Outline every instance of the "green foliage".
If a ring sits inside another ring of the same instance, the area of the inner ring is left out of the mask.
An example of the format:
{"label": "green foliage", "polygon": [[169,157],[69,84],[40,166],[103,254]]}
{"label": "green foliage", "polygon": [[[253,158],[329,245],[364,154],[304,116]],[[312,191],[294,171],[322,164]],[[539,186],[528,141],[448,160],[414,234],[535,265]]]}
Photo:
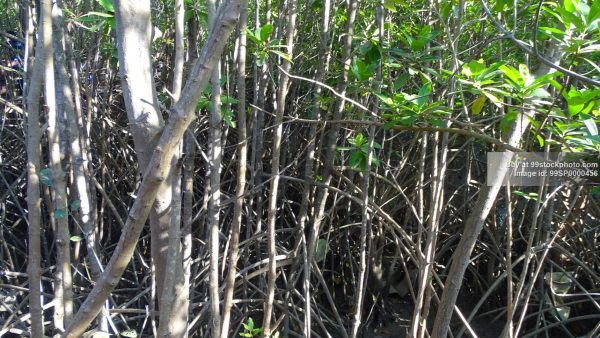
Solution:
{"label": "green foliage", "polygon": [[253,33],[250,29],[246,29],[247,36],[256,46],[255,54],[257,65],[262,66],[270,53],[274,54],[292,63],[290,55],[280,50],[286,47],[285,45],[281,45],[279,39],[269,40],[273,32],[273,25],[269,24],[266,24],[256,29]]}
{"label": "green foliage", "polygon": [[98,2],[102,8],[103,7],[106,11],[110,12],[114,12],[114,0],[98,0]]}
{"label": "green foliage", "polygon": [[263,331],[263,328],[257,327],[255,327],[254,320],[250,317],[249,316],[246,323],[242,323],[243,326],[245,331],[238,334],[242,337],[248,337],[250,338],[259,336]]}
{"label": "green foliage", "polygon": [[41,170],[39,174],[40,180],[41,183],[49,187],[53,186],[52,171],[50,168],[45,168]]}
{"label": "green foliage", "polygon": [[61,219],[67,217],[68,213],[66,209],[61,208],[54,211],[54,218],[57,219]]}
{"label": "green foliage", "polygon": [[[348,143],[350,143],[353,147],[338,147],[337,149],[340,151],[351,151],[351,152],[348,158],[348,163],[350,167],[355,168],[359,168],[364,171],[366,168],[368,157],[368,149],[369,151],[368,139],[362,133],[358,133],[353,139],[348,139]],[[378,165],[379,161],[375,155],[376,154],[372,154],[371,165]],[[375,142],[373,147],[376,149],[380,149],[381,145]]]}
{"label": "green foliage", "polygon": [[[234,111],[231,109],[231,105],[238,103],[238,100],[234,98],[227,95],[220,95],[221,109],[220,114],[222,119],[225,124],[232,128],[236,128],[236,121],[233,119],[235,115]],[[211,98],[211,92],[210,85],[205,88],[202,96],[198,102],[196,106],[196,111],[203,110],[207,110],[212,111],[213,105]]]}
{"label": "green foliage", "polygon": [[72,201],[71,200],[70,207],[70,211],[73,212],[77,211],[81,206],[81,200],[77,199]]}
{"label": "green foliage", "polygon": [[538,198],[538,194],[533,192],[528,193],[520,191],[513,191],[513,194],[517,196],[521,197],[527,200],[530,200],[537,201]]}
{"label": "green foliage", "polygon": [[70,241],[74,242],[78,242],[82,240],[83,238],[81,236],[75,235],[70,237]]}
{"label": "green foliage", "polygon": [[316,262],[320,262],[324,260],[326,257],[327,253],[329,250],[329,244],[327,240],[327,239],[322,238],[317,241],[315,248],[315,252],[314,254],[315,260]]}

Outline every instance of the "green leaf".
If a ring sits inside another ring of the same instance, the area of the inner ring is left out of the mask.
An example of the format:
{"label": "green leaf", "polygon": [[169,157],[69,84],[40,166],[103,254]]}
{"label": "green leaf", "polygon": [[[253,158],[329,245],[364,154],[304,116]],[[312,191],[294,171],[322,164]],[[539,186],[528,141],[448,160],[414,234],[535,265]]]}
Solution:
{"label": "green leaf", "polygon": [[540,146],[541,147],[543,147],[545,143],[543,137],[541,135],[537,134],[535,135],[537,139]]}
{"label": "green leaf", "polygon": [[519,191],[514,191],[513,194],[524,198],[527,200],[532,200],[536,201],[537,200],[538,194],[536,193],[530,192],[532,193],[527,193]]}
{"label": "green leaf", "polygon": [[503,133],[507,133],[510,129],[514,123],[518,115],[518,112],[514,111],[510,111],[501,119],[500,124],[500,128]]}
{"label": "green leaf", "polygon": [[529,96],[532,97],[543,98],[547,98],[551,97],[551,94],[546,90],[542,88],[537,88],[531,92]]}
{"label": "green leaf", "polygon": [[462,73],[468,77],[473,78],[474,78],[483,73],[483,72],[486,68],[486,65],[483,59],[478,59],[480,60],[473,60],[468,63],[463,65],[462,72]]}
{"label": "green leaf", "polygon": [[273,25],[271,24],[264,24],[259,30],[259,34],[256,34],[260,39],[263,42],[267,42],[273,31]]}
{"label": "green leaf", "polygon": [[385,0],[383,3],[383,7],[389,11],[393,13],[397,12],[397,11],[393,2],[389,0]]}
{"label": "green leaf", "polygon": [[519,73],[524,82],[525,87],[526,86],[529,86],[534,80],[532,76],[530,74],[528,67],[524,64],[519,64]]}
{"label": "green leaf", "polygon": [[393,90],[396,91],[402,88],[407,82],[410,78],[410,75],[406,73],[403,73],[394,81],[393,86]]}
{"label": "green leaf", "polygon": [[519,72],[513,67],[505,65],[504,65],[499,67],[499,68],[514,84],[519,85],[520,88],[523,84],[523,80]]}
{"label": "green leaf", "polygon": [[55,210],[54,214],[54,218],[57,219],[61,219],[67,217],[68,214],[66,209],[61,209],[63,208]]}
{"label": "green leaf", "polygon": [[270,52],[275,54],[281,57],[290,63],[293,64],[293,62],[289,54],[281,51],[271,49]]}
{"label": "green leaf", "polygon": [[582,121],[585,125],[588,130],[592,136],[597,136],[598,134],[598,128],[594,119],[590,118]]}
{"label": "green leaf", "polygon": [[565,0],[563,1],[564,7],[567,11],[571,13],[575,12],[576,8],[576,7],[572,0]]}
{"label": "green leaf", "polygon": [[70,241],[74,242],[78,242],[82,240],[83,238],[81,236],[75,235],[70,237]]}
{"label": "green leaf", "polygon": [[259,38],[251,31],[247,28],[246,27],[246,31],[248,38],[257,45],[260,45],[261,42]]}
{"label": "green leaf", "polygon": [[353,63],[351,67],[351,70],[354,75],[358,80],[362,81],[366,80],[372,76],[373,72],[368,65],[359,59],[355,58]]}
{"label": "green leaf", "polygon": [[113,18],[114,16],[114,14],[110,13],[99,12],[91,11],[79,17],[82,18],[88,16],[96,16],[104,18]]}
{"label": "green leaf", "polygon": [[114,12],[114,1],[112,0],[98,0],[99,4],[106,10],[110,12]]}
{"label": "green leaf", "polygon": [[380,93],[372,93],[379,98],[381,102],[382,102],[386,105],[392,107],[395,105],[393,99],[384,95]]}
{"label": "green leaf", "polygon": [[359,151],[355,151],[349,156],[348,160],[348,164],[353,168],[361,168],[364,166],[363,162],[365,162],[364,157],[364,153],[363,153]]}
{"label": "green leaf", "polygon": [[70,208],[71,212],[77,211],[79,209],[81,205],[81,201],[78,199],[71,201]]}
{"label": "green leaf", "polygon": [[593,44],[586,47],[582,48],[579,49],[578,53],[581,54],[595,52],[600,51],[600,44]]}
{"label": "green leaf", "polygon": [[426,82],[420,89],[418,94],[419,98],[417,100],[417,104],[420,109],[422,109],[427,101],[432,90],[432,86],[431,82]]}
{"label": "green leaf", "polygon": [[325,239],[321,238],[316,243],[314,256],[317,263],[323,261],[326,257],[327,253],[329,249],[328,241]]}
{"label": "green leaf", "polygon": [[[482,95],[483,93],[492,103],[498,107],[501,107],[502,105],[502,101],[495,95],[487,91],[482,91]],[[488,88],[491,89],[493,88]]]}
{"label": "green leaf", "polygon": [[502,12],[503,11],[505,6],[507,2],[507,0],[497,0],[495,5],[494,7],[494,11],[498,12]]}
{"label": "green leaf", "polygon": [[352,144],[356,147],[359,148],[363,146],[363,145],[367,143],[367,139],[365,137],[362,133],[358,133],[355,137],[353,141],[350,143]]}
{"label": "green leaf", "polygon": [[40,182],[45,185],[49,187],[53,186],[52,172],[50,168],[45,168],[40,171]]}
{"label": "green leaf", "polygon": [[487,99],[488,98],[484,95],[481,95],[479,98],[474,101],[471,105],[471,111],[473,116],[476,116],[480,114],[482,110]]}

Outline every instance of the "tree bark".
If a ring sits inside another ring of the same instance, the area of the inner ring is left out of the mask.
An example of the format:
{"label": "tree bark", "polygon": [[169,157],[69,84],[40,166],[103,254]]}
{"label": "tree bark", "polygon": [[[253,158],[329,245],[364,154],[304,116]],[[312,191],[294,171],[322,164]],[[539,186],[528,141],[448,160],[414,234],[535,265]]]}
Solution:
{"label": "tree bark", "polygon": [[160,185],[166,178],[171,166],[168,160],[172,157],[184,135],[185,131],[195,116],[195,107],[202,94],[204,88],[208,82],[209,76],[217,63],[230,35],[234,29],[240,10],[240,0],[230,0],[221,5],[213,31],[209,36],[207,42],[203,48],[198,60],[191,71],[189,79],[184,88],[181,96],[171,111],[171,116],[164,130],[145,170],[141,184],[135,201],[129,212],[128,218],[114,252],[105,270],[75,316],[71,324],[63,334],[62,338],[72,338],[79,337],[99,312],[103,304],[119,281],[132,256],[144,224],[149,214]]}
{"label": "tree bark", "polygon": [[[273,177],[271,181],[268,210],[268,260],[267,287],[265,307],[263,318],[263,332],[265,337],[270,337],[272,332],[271,321],[273,314],[273,306],[275,289],[276,273],[276,236],[275,232],[277,216],[277,202],[280,177],[280,168],[281,146],[283,127],[283,117],[285,110],[286,97],[288,92],[289,78],[288,74],[291,68],[291,62],[284,59],[282,67],[284,71],[280,75],[280,80],[277,95],[277,104],[274,125],[275,130],[273,138],[273,145],[271,163],[271,174]],[[293,52],[297,11],[297,0],[290,0],[288,10],[288,19],[286,35],[286,52],[291,59],[293,56]]]}
{"label": "tree bark", "polygon": [[59,18],[57,5],[54,4],[52,10],[52,23],[53,28],[51,34],[52,43],[45,45],[48,54],[45,71],[44,93],[48,115],[48,134],[50,167],[52,172],[52,198],[54,210],[53,217],[56,222],[56,250],[55,291],[54,324],[56,330],[61,331],[68,325],[73,313],[73,300],[70,247],[70,240],[68,216],[68,206],[66,192],[66,174],[63,169],[62,160],[65,155],[64,148],[60,145],[66,142],[65,132],[63,122],[65,95],[63,88],[59,86],[60,76],[56,82],[55,71],[57,65],[63,64],[62,54],[55,53],[62,43],[55,31]]}
{"label": "tree bark", "polygon": [[[164,122],[159,109],[156,95],[150,54],[152,29],[151,20],[150,0],[120,0],[115,2],[115,10],[118,51],[120,66],[120,74],[126,110],[132,133],[139,166],[140,173],[144,172],[160,135]],[[172,172],[160,186],[149,217],[151,232],[151,246],[152,260],[155,270],[155,279],[157,294],[157,300],[161,298],[166,273],[168,240],[168,231],[171,224],[172,182]]]}
{"label": "tree bark", "polygon": [[[31,337],[36,338],[44,338],[44,330],[42,313],[41,284],[41,247],[40,243],[41,235],[41,204],[39,178],[39,172],[41,168],[41,153],[40,149],[41,133],[39,114],[39,106],[44,68],[47,64],[48,44],[51,44],[51,23],[50,0],[43,0],[42,7],[35,57],[27,90],[26,106],[28,130],[27,137],[27,155],[28,159],[27,172],[28,176],[27,189],[28,224],[28,238],[29,238],[27,271],[29,280],[29,311],[31,315]],[[34,20],[29,20],[31,26]],[[33,26],[27,29],[33,31]]]}
{"label": "tree bark", "polygon": [[[508,171],[507,166],[498,166],[492,176],[494,178],[480,190],[479,195],[472,212],[465,222],[464,229],[461,239],[453,255],[452,262],[448,275],[444,284],[444,290],[436,316],[431,336],[433,338],[445,338],[448,332],[454,308],[462,283],[464,275],[470,261],[469,257],[475,245],[478,236],[482,229],[488,215],[495,202],[505,176]],[[518,115],[508,135],[506,143],[510,146],[516,147],[520,142],[530,123],[531,111],[527,110]],[[559,61],[563,52],[554,44],[552,49],[553,62]],[[543,65],[535,73],[535,77],[539,77],[549,73],[550,67]],[[500,163],[510,160],[512,152],[506,151]]]}
{"label": "tree bark", "polygon": [[231,229],[231,240],[229,256],[229,267],[225,282],[226,284],[225,290],[221,332],[221,338],[226,338],[228,337],[233,299],[235,288],[235,278],[237,270],[237,264],[239,257],[239,251],[240,231],[242,220],[242,214],[244,202],[244,195],[246,183],[247,161],[247,133],[246,110],[246,87],[245,83],[246,79],[246,29],[248,9],[248,0],[242,0],[241,10],[239,22],[238,55],[237,95],[238,105],[237,110],[238,126],[237,124],[238,136],[238,160],[236,188],[236,198],[234,202],[234,211]]}

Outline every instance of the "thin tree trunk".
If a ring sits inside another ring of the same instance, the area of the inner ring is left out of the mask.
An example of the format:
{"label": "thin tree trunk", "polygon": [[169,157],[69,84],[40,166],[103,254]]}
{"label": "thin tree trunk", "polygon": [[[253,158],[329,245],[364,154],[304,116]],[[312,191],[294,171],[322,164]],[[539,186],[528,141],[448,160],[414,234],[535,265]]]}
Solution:
{"label": "thin tree trunk", "polygon": [[55,64],[62,64],[62,57],[55,60],[56,55],[63,56],[59,53],[55,54],[57,45],[62,44],[54,30],[59,20],[55,15],[58,9],[54,8],[52,16],[53,30],[51,34],[52,43],[45,46],[49,52],[45,69],[44,93],[48,115],[48,134],[50,167],[52,172],[52,192],[54,212],[53,216],[56,221],[56,251],[57,259],[55,275],[55,301],[54,324],[56,330],[61,331],[68,325],[73,313],[71,264],[70,253],[70,241],[66,189],[66,175],[62,166],[62,159],[64,152],[61,147],[64,137],[61,133],[65,129],[60,125],[63,120],[59,115],[63,113],[65,97],[61,87],[57,87],[57,82],[55,76]]}
{"label": "thin tree trunk", "polygon": [[[280,74],[280,80],[277,95],[277,108],[274,122],[275,132],[273,138],[273,145],[271,163],[271,174],[273,177],[271,181],[270,190],[268,212],[268,264],[266,301],[263,319],[263,330],[265,337],[270,337],[272,331],[271,322],[273,315],[273,306],[275,290],[275,282],[277,277],[275,256],[277,255],[275,233],[277,214],[277,203],[279,183],[281,149],[281,145],[283,129],[283,118],[288,90],[289,80],[288,74],[291,68],[291,63],[287,60],[283,60],[282,68],[285,71]],[[286,35],[286,52],[290,58],[293,57],[293,52],[297,11],[297,0],[290,0],[288,10],[288,19]]]}
{"label": "thin tree trunk", "polygon": [[[96,229],[91,217],[92,212],[89,189],[90,185],[83,155],[83,149],[77,121],[76,110],[81,114],[79,105],[75,104],[74,100],[79,100],[78,80],[76,67],[70,67],[74,77],[70,80],[66,67],[67,63],[73,62],[71,47],[65,27],[62,11],[62,1],[58,1],[55,19],[56,45],[58,85],[62,94],[62,98],[68,133],[68,138],[72,164],[74,185],[78,196],[79,208],[71,211],[78,211],[81,222],[81,229],[85,237],[87,252],[87,259],[93,279],[97,279],[102,272],[102,266],[97,246]],[[102,330],[107,330],[107,320],[102,314],[99,324]],[[71,88],[77,89],[73,95]],[[62,59],[65,54],[68,60]]]}
{"label": "thin tree trunk", "polygon": [[236,190],[236,199],[233,206],[234,210],[231,233],[231,240],[229,258],[229,269],[226,278],[226,286],[225,290],[221,332],[221,338],[228,338],[231,316],[231,311],[235,286],[235,277],[237,270],[237,264],[239,256],[239,249],[240,231],[242,220],[242,214],[244,202],[244,195],[246,183],[247,161],[247,138],[246,105],[246,87],[245,83],[246,79],[246,30],[248,8],[248,4],[247,0],[242,0],[242,4],[239,22],[238,56],[237,94],[238,103],[237,112],[238,123],[237,127],[238,131],[238,160]]}
{"label": "thin tree trunk", "polygon": [[[51,15],[50,0],[43,0],[35,57],[30,78],[27,87],[27,97],[25,109],[28,121],[27,148],[28,165],[27,170],[28,175],[27,192],[28,222],[28,234],[29,240],[27,269],[29,281],[29,309],[31,316],[31,338],[44,338],[44,330],[42,313],[41,284],[41,247],[40,243],[41,237],[41,204],[39,178],[39,172],[41,168],[41,153],[40,149],[41,133],[39,114],[39,105],[44,68],[47,64],[47,54],[49,50],[46,46],[51,44]],[[28,31],[33,31],[33,20],[29,20]]]}
{"label": "thin tree trunk", "polygon": [[[305,301],[304,308],[304,319],[303,328],[306,338],[310,338],[312,333],[311,314],[311,295],[310,284],[312,256],[308,251],[306,235],[306,226],[308,219],[309,201],[313,188],[309,181],[313,178],[317,132],[317,124],[311,124],[308,137],[307,154],[304,170],[304,180],[299,212],[298,217],[299,222],[298,226],[300,235],[300,243],[302,247],[302,252],[301,257],[304,257],[302,287]],[[329,65],[329,55],[328,55],[330,35],[330,12],[331,4],[330,0],[325,0],[323,6],[323,26],[320,38],[320,45],[315,80],[322,83]],[[322,90],[322,86],[316,86],[313,99],[312,114],[311,119],[320,120],[322,116],[320,103]]]}
{"label": "thin tree trunk", "polygon": [[[255,64],[255,74],[254,78],[257,79],[254,94],[254,104],[252,124],[252,149],[251,165],[252,169],[251,176],[252,186],[259,187],[252,202],[255,204],[255,219],[253,223],[251,222],[255,227],[253,232],[258,233],[262,230],[264,200],[262,184],[263,178],[263,166],[262,159],[263,155],[264,117],[264,108],[267,91],[267,85],[269,65],[269,59],[267,58],[262,65]],[[265,25],[271,23],[271,0],[265,0]],[[260,4],[260,0],[256,0],[256,7],[255,28],[260,28],[260,18],[259,14]]]}
{"label": "thin tree trunk", "polygon": [[[115,2],[116,27],[121,80],[128,119],[130,124],[139,166],[140,172],[144,172],[163,128],[164,122],[158,106],[153,77],[150,53],[152,28],[151,19],[150,0],[120,0]],[[164,279],[166,275],[168,240],[168,231],[171,224],[172,182],[173,181],[171,171],[160,187],[150,215],[151,243],[152,260],[155,270],[156,296],[160,301],[164,285]]]}
{"label": "thin tree trunk", "polygon": [[[355,20],[358,9],[358,2],[355,0],[349,0],[346,11],[348,16],[346,31],[343,40],[342,59],[341,61],[344,66],[341,77],[338,84],[337,92],[344,96],[348,82],[349,75],[348,71],[350,67],[351,59],[351,51]],[[314,216],[307,246],[308,258],[309,262],[313,259],[315,249],[321,226],[325,213],[325,208],[329,193],[328,189],[323,188],[318,191],[316,199]],[[334,126],[327,134],[325,138],[325,144],[322,149],[325,153],[323,162],[322,183],[324,187],[330,185],[332,178],[332,168],[335,156],[337,139],[339,134],[339,126]],[[332,119],[339,120],[342,114],[345,105],[345,101],[340,99],[336,104]],[[342,329],[343,336],[347,337],[347,332]]]}
{"label": "thin tree trunk", "polygon": [[71,324],[61,336],[63,338],[72,338],[79,337],[100,311],[103,304],[119,281],[132,256],[144,224],[149,214],[160,185],[167,177],[171,165],[170,161],[184,135],[186,129],[195,117],[195,107],[208,81],[210,74],[217,63],[230,35],[234,29],[239,14],[240,6],[240,0],[228,0],[220,8],[214,28],[201,52],[200,56],[190,73],[190,77],[183,90],[180,98],[171,111],[171,116],[161,136],[143,176],[142,182],[114,252],[105,270],[75,316]]}
{"label": "thin tree trunk", "polygon": [[[507,166],[498,166],[492,174],[492,179],[480,190],[479,195],[472,212],[465,222],[464,229],[461,239],[453,255],[452,262],[448,275],[444,284],[444,290],[436,316],[431,336],[433,338],[445,338],[448,332],[454,308],[462,283],[465,272],[470,262],[469,258],[479,234],[502,186],[504,178],[508,171]],[[507,144],[514,147],[519,144],[530,123],[529,118],[530,111],[524,111],[518,115],[507,137]],[[560,60],[562,53],[561,49],[554,44],[549,54],[554,58],[553,62]],[[535,77],[539,77],[548,73],[552,69],[544,64],[535,73]],[[507,162],[512,156],[512,152],[506,151],[499,163]]]}
{"label": "thin tree trunk", "polygon": [[[212,96],[212,107],[209,120],[210,134],[210,194],[207,217],[208,219],[210,254],[209,283],[210,304],[211,316],[211,334],[213,338],[220,338],[221,321],[220,308],[219,271],[218,267],[220,250],[219,245],[220,207],[221,201],[220,192],[220,180],[222,156],[222,127],[221,108],[220,63],[217,63],[211,76]],[[214,31],[216,18],[216,0],[208,0],[207,4],[208,12],[208,19],[209,33]]]}
{"label": "thin tree trunk", "polygon": [[[184,279],[182,259],[181,232],[181,203],[182,198],[181,183],[181,150],[178,150],[172,160],[174,169],[171,179],[172,192],[171,213],[171,222],[168,233],[168,243],[166,267],[166,273],[162,293],[160,300],[159,337],[167,337],[180,338],[186,336],[187,332],[188,307],[183,305],[188,303],[189,291],[184,289]],[[173,80],[171,89],[173,100],[179,99],[183,80],[184,56],[184,0],[176,0],[175,5],[175,54]]]}

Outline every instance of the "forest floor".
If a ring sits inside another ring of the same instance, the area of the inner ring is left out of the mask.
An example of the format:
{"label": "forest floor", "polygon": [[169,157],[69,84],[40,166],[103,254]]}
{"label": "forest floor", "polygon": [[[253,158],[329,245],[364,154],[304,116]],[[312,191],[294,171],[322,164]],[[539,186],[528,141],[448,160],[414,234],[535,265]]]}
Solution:
{"label": "forest floor", "polygon": [[[409,338],[413,312],[413,304],[408,298],[390,297],[386,302],[386,306],[384,318],[372,321],[362,337],[364,338]],[[477,318],[470,323],[478,338],[495,338],[499,337],[503,328],[503,320],[494,322],[489,318]],[[473,297],[468,295],[463,297],[459,297],[457,304],[462,311],[467,316],[478,300]],[[435,311],[429,315],[428,323],[431,325],[435,318]],[[473,337],[466,330],[463,336],[465,338]]]}

